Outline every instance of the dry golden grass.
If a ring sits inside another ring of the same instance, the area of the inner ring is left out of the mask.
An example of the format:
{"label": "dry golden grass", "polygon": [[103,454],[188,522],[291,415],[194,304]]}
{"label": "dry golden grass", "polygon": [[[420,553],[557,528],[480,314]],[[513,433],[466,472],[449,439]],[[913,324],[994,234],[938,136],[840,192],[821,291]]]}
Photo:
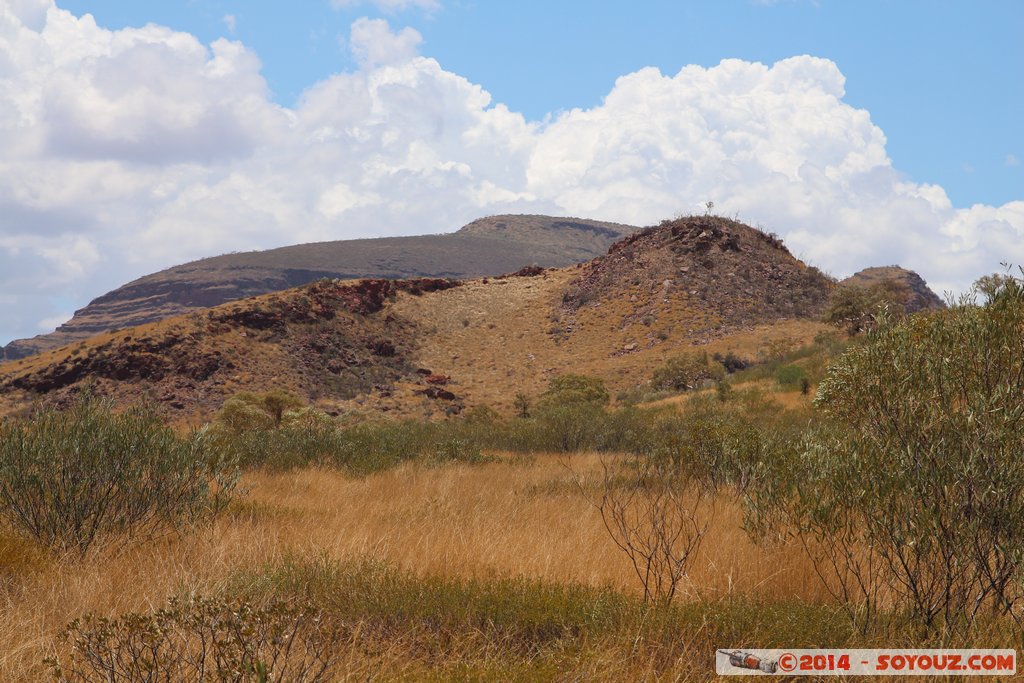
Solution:
{"label": "dry golden grass", "polygon": [[[568,457],[544,456],[525,463],[506,462],[472,466],[448,466],[432,470],[411,464],[365,479],[352,479],[335,472],[304,470],[286,475],[260,475],[253,483],[253,504],[283,516],[275,526],[294,526],[286,537],[300,548],[321,549],[338,558],[371,557],[385,559],[414,571],[463,577],[520,574],[556,582],[579,582],[591,585],[610,585],[633,592],[639,587],[626,558],[611,544],[597,514],[575,489],[569,467],[591,477],[597,473],[599,456]],[[733,501],[723,500],[717,504],[708,544],[696,564],[695,581],[702,589],[718,593],[731,592],[760,593],[767,597],[792,597],[796,586],[815,586],[809,574],[795,575],[787,553],[754,548],[740,527],[740,512]],[[817,597],[813,590],[796,589],[800,597]]]}
{"label": "dry golden grass", "polygon": [[[250,495],[214,525],[183,537],[151,542],[113,557],[98,553],[83,561],[33,558],[29,567],[13,567],[1,557],[0,576],[6,571],[14,578],[0,592],[0,681],[37,680],[45,676],[41,661],[61,626],[86,611],[109,615],[160,607],[171,595],[216,593],[241,571],[289,556],[325,556],[335,560],[377,558],[424,575],[459,577],[525,576],[559,583],[576,582],[597,586],[608,585],[638,595],[640,586],[624,555],[613,546],[597,515],[574,489],[570,468],[585,478],[598,476],[600,457],[580,454],[567,460],[555,456],[515,459],[484,465],[448,465],[436,468],[410,464],[363,479],[330,470],[309,469],[279,474],[251,474],[244,481]],[[811,568],[795,550],[754,547],[740,527],[740,513],[734,501],[724,498],[716,501],[712,527],[692,573],[693,586],[706,598],[731,594],[774,600],[798,599],[814,602],[825,600]],[[0,538],[0,555],[13,541]]]}

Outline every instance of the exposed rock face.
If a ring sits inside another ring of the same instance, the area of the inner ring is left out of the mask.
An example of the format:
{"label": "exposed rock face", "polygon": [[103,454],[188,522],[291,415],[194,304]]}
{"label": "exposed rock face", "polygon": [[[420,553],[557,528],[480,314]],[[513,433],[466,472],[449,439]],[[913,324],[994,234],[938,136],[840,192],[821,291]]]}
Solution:
{"label": "exposed rock face", "polygon": [[928,287],[927,283],[915,272],[896,265],[889,266],[866,268],[843,280],[840,285],[850,285],[867,288],[883,282],[894,282],[905,286],[910,291],[910,297],[904,305],[907,313],[912,313],[924,310],[935,310],[947,307],[942,299]]}
{"label": "exposed rock face", "polygon": [[231,254],[196,261],[140,278],[94,300],[53,333],[15,341],[0,349],[0,361],[17,359],[79,341],[101,332],[144,324],[230,301],[280,291],[325,278],[357,279],[364,278],[391,279],[429,277],[464,279],[512,272],[525,266],[561,267],[602,255],[614,241],[638,229],[632,226],[583,219],[509,215],[484,218],[474,221],[454,234],[339,241],[285,247],[268,251]]}
{"label": "exposed rock face", "polygon": [[689,300],[702,309],[713,311],[725,325],[747,324],[785,318],[816,317],[823,311],[834,283],[824,274],[793,257],[778,238],[732,220],[713,216],[698,216],[669,221],[633,234],[614,244],[606,255],[582,266],[580,275],[568,288],[563,301],[569,310],[619,300],[634,302],[631,313],[634,317],[648,315],[666,300]]}
{"label": "exposed rock face", "polygon": [[375,279],[352,282],[325,280],[286,292],[230,303],[153,326],[103,334],[78,345],[20,363],[6,364],[0,374],[0,393],[22,391],[60,405],[88,383],[96,392],[123,399],[145,395],[174,410],[190,409],[210,411],[242,385],[253,387],[287,386],[308,397],[323,396],[345,399],[376,390],[381,393],[393,382],[406,378],[429,389],[433,383],[416,374],[408,359],[418,340],[416,325],[382,311],[399,292],[420,295],[459,286],[459,281],[440,279],[394,280]]}

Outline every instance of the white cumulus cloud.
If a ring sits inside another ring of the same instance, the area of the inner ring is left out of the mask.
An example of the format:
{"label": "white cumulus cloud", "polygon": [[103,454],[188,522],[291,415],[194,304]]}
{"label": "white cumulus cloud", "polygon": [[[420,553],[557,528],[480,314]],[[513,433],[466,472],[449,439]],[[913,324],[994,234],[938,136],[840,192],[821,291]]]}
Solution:
{"label": "white cumulus cloud", "polygon": [[937,289],[960,289],[1020,251],[1024,238],[1024,200],[997,206],[954,207],[942,187],[916,183],[891,166],[884,135],[866,111],[845,103],[845,79],[833,61],[801,55],[769,65],[729,59],[714,67],[685,66],[673,75],[649,68],[621,76],[599,106],[565,111],[537,123],[493,100],[486,90],[418,52],[423,37],[411,27],[395,31],[385,20],[357,19],[347,42],[360,66],[312,85],[291,109],[271,102],[257,56],[242,43],[222,39],[206,46],[193,36],[154,25],[110,31],[41,0],[20,0],[0,6],[0,259],[0,341],[29,334],[87,300],[142,274],[195,258],[233,251],[321,240],[448,231],[484,214],[541,211],[647,224],[715,202],[716,210],[780,233],[795,253],[840,276],[869,265],[899,263],[917,270]]}
{"label": "white cumulus cloud", "polygon": [[349,42],[350,48],[360,64],[363,68],[406,62],[418,54],[417,49],[422,40],[422,35],[411,27],[394,34],[385,20],[379,19],[369,19],[364,17],[357,20],[352,24]]}

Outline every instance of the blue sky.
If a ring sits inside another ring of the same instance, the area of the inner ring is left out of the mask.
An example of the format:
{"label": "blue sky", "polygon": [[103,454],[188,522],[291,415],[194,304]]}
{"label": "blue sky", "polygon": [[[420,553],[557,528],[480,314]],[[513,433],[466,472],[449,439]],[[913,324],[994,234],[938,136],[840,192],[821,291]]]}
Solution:
{"label": "blue sky", "polygon": [[51,330],[92,299],[147,273],[216,254],[327,240],[452,231],[480,216],[502,213],[545,213],[646,225],[714,203],[716,211],[780,234],[794,254],[840,278],[873,265],[899,264],[918,271],[937,292],[965,292],[977,277],[1024,260],[1024,46],[1024,1],[732,0],[622,3],[449,0],[308,0],[298,3],[233,0],[0,0],[0,343]]}
{"label": "blue sky", "polygon": [[[415,6],[384,11],[369,2],[336,8],[327,0],[287,3],[234,0],[163,0],[156,4],[130,0],[63,0],[59,5],[77,14],[92,13],[100,24],[114,29],[153,22],[191,33],[208,43],[221,36],[243,41],[258,53],[275,101],[290,106],[312,84],[336,72],[356,68],[344,44],[352,21],[361,16],[384,17],[396,26],[413,26],[423,35],[422,53],[437,59],[443,67],[484,86],[499,101],[535,120],[560,110],[597,105],[619,76],[650,65],[672,74],[686,64],[713,66],[726,57],[770,63],[804,53],[833,60],[846,77],[846,102],[870,111],[874,122],[885,132],[893,164],[916,181],[942,185],[956,205],[1001,204],[1024,195],[1024,2],[1017,0],[950,1],[946,0],[780,0],[762,3],[753,0],[657,1],[622,3],[578,1],[446,2],[433,10]],[[234,32],[227,26],[227,16],[234,16]]]}

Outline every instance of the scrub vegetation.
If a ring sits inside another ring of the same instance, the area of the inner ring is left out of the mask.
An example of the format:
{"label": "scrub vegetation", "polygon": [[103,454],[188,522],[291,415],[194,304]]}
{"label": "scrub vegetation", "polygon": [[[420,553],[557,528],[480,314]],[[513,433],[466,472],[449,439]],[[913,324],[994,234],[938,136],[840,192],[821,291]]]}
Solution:
{"label": "scrub vegetation", "polygon": [[581,374],[556,374],[538,394],[519,393],[514,416],[478,406],[443,421],[371,421],[347,414],[329,416],[284,391],[237,394],[201,429],[187,433],[166,426],[146,408],[119,411],[86,397],[64,410],[44,409],[0,424],[0,680],[134,681],[139,680],[710,680],[715,649],[739,647],[1023,647],[1024,568],[1024,291],[1018,278],[1002,277],[946,309],[891,318],[879,307],[855,335],[821,334],[810,344],[754,357],[681,355],[650,369],[652,395],[614,403],[601,379]]}

